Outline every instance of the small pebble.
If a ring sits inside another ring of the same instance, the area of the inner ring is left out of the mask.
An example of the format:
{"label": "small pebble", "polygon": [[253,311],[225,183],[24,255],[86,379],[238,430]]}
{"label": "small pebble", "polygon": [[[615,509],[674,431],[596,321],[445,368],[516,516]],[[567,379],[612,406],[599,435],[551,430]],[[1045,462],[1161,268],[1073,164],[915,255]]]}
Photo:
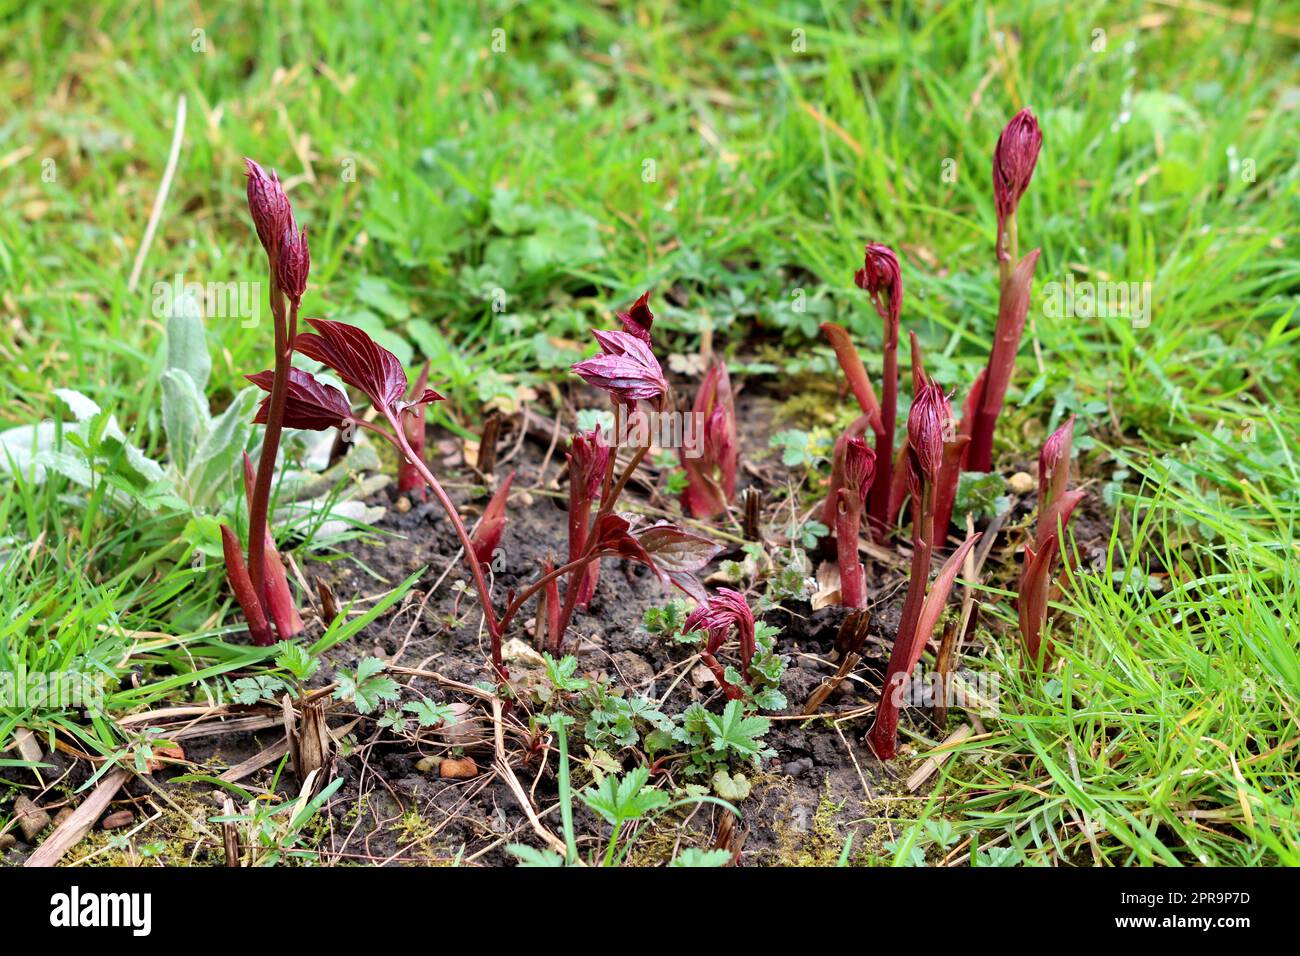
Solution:
{"label": "small pebble", "polygon": [[17,820],[25,843],[32,844],[36,836],[50,824],[51,818],[47,812],[25,796],[19,796],[16,800],[14,806],[14,815]]}
{"label": "small pebble", "polygon": [[73,814],[74,808],[70,806],[64,806],[54,817],[53,823],[56,827],[60,825]]}
{"label": "small pebble", "polygon": [[395,504],[395,508],[398,513],[404,514],[409,512],[413,506],[409,498],[403,494],[398,497]]}
{"label": "small pebble", "polygon": [[122,810],[106,815],[101,821],[101,828],[105,830],[117,829],[128,826],[133,822],[134,818],[133,812],[129,810]]}
{"label": "small pebble", "polygon": [[447,759],[442,761],[439,769],[440,777],[447,779],[469,779],[477,776],[478,772],[477,766],[472,758],[467,757],[460,759]]}
{"label": "small pebble", "polygon": [[1037,487],[1037,483],[1034,477],[1028,473],[1022,471],[1011,475],[1007,480],[1007,487],[1013,493],[1019,495],[1026,495],[1033,491]]}
{"label": "small pebble", "polygon": [[810,758],[807,757],[786,763],[781,769],[786,775],[794,777],[799,777],[812,770],[815,762]]}

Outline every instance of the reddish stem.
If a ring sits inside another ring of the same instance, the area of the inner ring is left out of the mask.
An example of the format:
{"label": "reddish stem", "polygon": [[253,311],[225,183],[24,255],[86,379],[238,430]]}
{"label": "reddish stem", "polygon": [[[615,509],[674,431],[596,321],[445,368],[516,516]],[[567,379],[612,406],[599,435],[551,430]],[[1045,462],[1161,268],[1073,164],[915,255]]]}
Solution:
{"label": "reddish stem", "polygon": [[890,514],[890,497],[898,396],[898,324],[886,313],[881,317],[885,320],[884,365],[880,412],[881,428],[876,437],[876,475],[868,500],[869,524],[873,537],[879,540],[885,536],[892,525]]}
{"label": "reddish stem", "polygon": [[[601,501],[595,521],[599,522],[600,518],[612,512],[614,506],[634,472],[649,450],[649,445],[638,449],[620,478],[612,487],[607,486],[607,490]],[[560,621],[560,634],[564,635],[567,631],[577,604],[580,589],[574,587],[572,580],[566,590],[565,602]],[[617,448],[611,448],[609,457],[610,467],[607,478],[612,476],[617,456]],[[595,542],[591,541],[584,560],[591,560],[590,556],[594,553]]]}
{"label": "reddish stem", "polygon": [[[573,561],[580,557],[586,549],[592,502],[581,482],[575,481],[571,473],[569,483],[569,512],[568,516],[569,560]],[[590,601],[597,583],[598,565],[589,565],[582,573],[575,572],[569,581],[567,588],[579,590],[578,601],[584,605]]]}
{"label": "reddish stem", "polygon": [[859,538],[861,509],[861,500],[852,490],[841,488],[837,494],[836,534],[837,554],[841,586],[841,605],[848,608],[859,608],[864,604],[864,571],[859,555]]}
{"label": "reddish stem", "polygon": [[[265,610],[268,604],[265,586],[265,546],[268,529],[268,512],[271,486],[280,443],[293,345],[290,336],[290,324],[286,322],[284,297],[277,282],[275,264],[272,260],[270,270],[270,302],[275,331],[275,351],[274,372],[260,457],[250,507],[250,530],[247,562],[254,591]],[[298,304],[292,306],[292,326],[296,328]]]}

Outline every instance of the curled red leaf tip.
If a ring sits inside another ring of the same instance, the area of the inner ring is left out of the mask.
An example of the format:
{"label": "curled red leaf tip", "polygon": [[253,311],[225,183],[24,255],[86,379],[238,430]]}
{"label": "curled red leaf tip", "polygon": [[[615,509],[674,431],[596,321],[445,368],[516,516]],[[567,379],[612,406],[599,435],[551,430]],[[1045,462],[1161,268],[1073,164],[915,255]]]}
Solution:
{"label": "curled red leaf tip", "polygon": [[899,261],[896,254],[888,245],[872,243],[865,246],[863,267],[854,273],[855,284],[870,295],[879,315],[888,321],[893,340],[897,341],[897,325],[901,312],[903,286]]}
{"label": "curled red leaf tip", "polygon": [[627,312],[619,312],[618,317],[622,323],[623,331],[636,337],[644,342],[647,346],[651,345],[650,331],[655,318],[648,305],[649,290],[636,300]]}

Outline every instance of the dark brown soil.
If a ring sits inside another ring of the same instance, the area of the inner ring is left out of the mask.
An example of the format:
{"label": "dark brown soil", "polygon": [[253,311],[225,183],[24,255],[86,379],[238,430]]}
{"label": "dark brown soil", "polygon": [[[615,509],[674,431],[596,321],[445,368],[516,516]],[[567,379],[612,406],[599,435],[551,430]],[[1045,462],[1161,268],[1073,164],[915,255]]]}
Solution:
{"label": "dark brown soil", "polygon": [[[879,799],[898,790],[897,777],[906,761],[884,770],[860,739],[871,722],[869,708],[896,624],[901,592],[896,574],[881,579],[867,660],[811,720],[786,719],[835,668],[830,659],[833,639],[845,612],[836,606],[812,612],[804,602],[768,614],[769,621],[784,629],[779,651],[792,658],[781,687],[792,707],[777,716],[767,742],[778,752],[756,779],[752,796],[744,804],[742,863],[821,862],[831,842],[832,863],[852,828],[861,840],[881,818],[897,814]],[[372,656],[467,683],[490,682],[489,647],[471,591],[458,598],[456,582],[464,580],[454,535],[438,505],[423,502],[400,514],[396,497],[388,496],[389,514],[379,527],[394,535],[357,549],[354,563],[339,564],[329,580],[336,595],[374,594],[428,566],[403,608],[330,655],[333,665],[352,667],[360,657]],[[604,561],[599,586],[588,612],[576,614],[566,650],[578,656],[581,674],[608,676],[615,685],[656,700],[664,714],[680,713],[694,700],[718,710],[724,702],[715,685],[680,679],[692,649],[651,636],[641,625],[645,611],[674,599],[647,568],[634,562]],[[471,856],[508,835],[512,842],[537,843],[511,791],[501,780],[446,781],[414,769],[424,752],[395,743],[375,746],[380,777],[370,783],[389,817],[411,808],[439,830],[425,854]],[[534,579],[548,559],[562,564],[566,550],[567,491],[555,481],[564,460],[556,453],[543,474],[546,442],[527,440],[498,473],[516,470],[500,566],[492,583],[498,599]],[[644,838],[632,856],[643,864],[666,861],[676,844],[711,846],[722,811],[706,805],[680,829],[682,814],[661,826],[665,839]],[[528,689],[539,679],[535,668],[507,660],[522,697],[515,717],[527,724]],[[576,802],[575,821],[583,845],[608,836],[609,827]],[[539,809],[555,804],[554,755],[532,791]],[[741,414],[771,430],[770,401],[760,397],[741,401]],[[382,825],[370,838],[370,852],[386,856],[400,849],[401,839]],[[433,681],[416,677],[410,686],[433,699],[446,702],[458,697]],[[470,502],[464,484],[452,481],[452,494],[467,515],[485,502]],[[639,507],[676,507],[635,488],[628,499]],[[491,769],[492,742],[465,751],[486,771]],[[532,614],[525,610],[512,635],[532,645]],[[540,759],[517,768],[520,779],[532,790]],[[513,860],[499,847],[477,858],[483,864]],[[861,713],[834,728],[828,718],[855,710]],[[349,778],[341,805],[356,798],[357,781]],[[588,786],[592,777],[576,764],[575,785]],[[630,768],[642,755],[630,751],[617,755]],[[431,590],[450,564],[452,569],[435,592]],[[742,557],[734,550],[719,559]]]}

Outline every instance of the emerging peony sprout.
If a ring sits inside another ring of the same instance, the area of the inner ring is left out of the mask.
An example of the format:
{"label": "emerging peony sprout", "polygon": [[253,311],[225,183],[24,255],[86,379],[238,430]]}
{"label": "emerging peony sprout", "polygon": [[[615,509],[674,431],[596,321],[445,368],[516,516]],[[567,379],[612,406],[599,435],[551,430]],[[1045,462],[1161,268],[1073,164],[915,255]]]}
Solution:
{"label": "emerging peony sprout", "polygon": [[907,466],[913,521],[913,552],[909,584],[899,627],[882,688],[882,696],[869,740],[879,759],[892,759],[896,749],[896,729],[903,685],[921,656],[939,618],[961,562],[980,534],[970,537],[947,562],[928,590],[930,569],[936,541],[935,513],[939,500],[947,493],[940,483],[956,476],[955,467],[966,441],[953,433],[950,401],[939,386],[925,375],[919,347],[913,334],[912,341],[914,398],[908,418]]}
{"label": "emerging peony sprout", "polygon": [[984,377],[973,390],[974,414],[969,431],[971,441],[966,464],[972,471],[991,471],[993,434],[1013,371],[1028,312],[1032,280],[1040,250],[1034,249],[1022,259],[1018,255],[1018,205],[1030,182],[1042,144],[1042,136],[1035,118],[1029,109],[1024,109],[1009,122],[999,137],[993,159],[993,181],[997,219],[996,255],[999,267],[1000,283],[999,307],[994,343]]}
{"label": "emerging peony sprout", "polygon": [[511,471],[503,480],[491,498],[471,536],[475,558],[480,565],[491,565],[503,535],[507,521],[507,506],[509,495],[515,472]]}
{"label": "emerging peony sprout", "polygon": [[725,363],[718,362],[711,365],[697,393],[692,411],[704,424],[698,447],[683,445],[679,450],[680,461],[689,481],[681,496],[683,507],[695,518],[708,520],[723,512],[735,497],[738,456],[738,433],[732,389]]}
{"label": "emerging peony sprout", "polygon": [[[249,539],[247,560],[242,569],[230,561],[230,530],[222,530],[228,575],[248,621],[256,644],[269,644],[273,640],[269,628],[258,627],[249,614],[242,574],[260,607],[262,619],[272,619],[281,640],[301,632],[302,623],[292,599],[268,524],[271,486],[283,427],[328,427],[335,415],[345,418],[351,414],[339,392],[291,376],[291,358],[299,308],[311,266],[304,232],[298,231],[292,209],[275,173],[267,174],[255,161],[246,159],[246,196],[256,232],[266,253],[270,291],[270,307],[274,323],[274,369],[254,377],[254,381],[269,392],[255,420],[265,426],[260,460],[255,471],[244,474],[249,482]],[[295,409],[294,416],[286,418],[286,406],[292,397]]]}
{"label": "emerging peony sprout", "polygon": [[1039,456],[1038,467],[1039,476],[1038,493],[1040,503],[1049,503],[1059,499],[1065,490],[1068,481],[1075,416],[1071,415],[1045,442]]}
{"label": "emerging peony sprout", "polygon": [[876,458],[878,465],[878,481],[873,485],[869,507],[874,536],[881,537],[892,527],[893,520],[888,510],[894,451],[894,439],[898,399],[898,351],[903,290],[901,271],[897,255],[890,247],[876,242],[865,247],[863,267],[855,273],[855,283],[869,294],[884,327],[882,346],[883,358],[883,375],[880,410],[881,420],[876,442]]}
{"label": "emerging peony sprout", "polygon": [[859,535],[862,511],[876,475],[876,455],[861,438],[850,438],[846,444],[843,483],[836,493],[835,527],[838,563],[841,585],[841,604],[850,608],[862,607],[865,598],[864,571],[859,555]]}
{"label": "emerging peony sprout", "polygon": [[844,484],[849,442],[855,439],[863,439],[867,430],[870,426],[870,419],[865,415],[861,415],[850,424],[836,441],[832,454],[832,465],[827,497],[822,508],[821,522],[829,528],[834,529],[838,510],[838,492]]}
{"label": "emerging peony sprout", "polygon": [[1067,491],[1074,421],[1073,415],[1045,442],[1039,458],[1039,512],[1035,544],[1026,547],[1018,595],[1019,628],[1027,661],[1045,670],[1050,665],[1053,655],[1050,641],[1044,643],[1041,639],[1047,616],[1053,567],[1060,552],[1060,537],[1068,526],[1073,510],[1086,494],[1080,490]]}
{"label": "emerging peony sprout", "polygon": [[702,631],[708,635],[704,650],[700,654],[701,660],[713,674],[728,699],[744,699],[745,691],[727,679],[725,669],[715,656],[733,629],[738,637],[741,662],[741,673],[747,681],[752,681],[750,665],[756,649],[756,637],[754,617],[743,595],[731,589],[720,588],[715,595],[688,616],[683,629],[686,633]]}

